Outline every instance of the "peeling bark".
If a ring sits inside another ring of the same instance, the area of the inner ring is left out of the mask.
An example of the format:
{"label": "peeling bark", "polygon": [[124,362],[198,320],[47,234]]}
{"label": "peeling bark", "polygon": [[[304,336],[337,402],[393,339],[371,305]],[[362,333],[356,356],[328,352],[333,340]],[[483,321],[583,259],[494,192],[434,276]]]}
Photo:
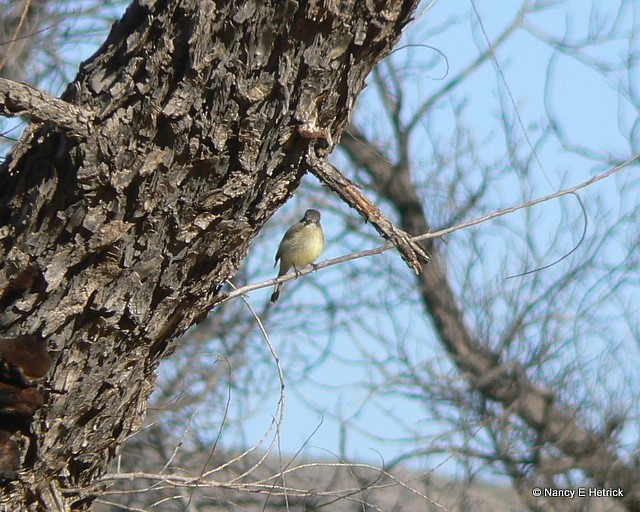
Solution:
{"label": "peeling bark", "polygon": [[42,390],[46,401],[19,442],[22,448],[19,477],[3,483],[1,496],[8,510],[86,510],[100,490],[91,485],[126,437],[140,425],[159,360],[175,349],[173,339],[209,312],[224,281],[236,273],[258,229],[293,192],[310,165],[306,155],[326,157],[340,137],[367,73],[398,39],[417,2],[409,0],[277,1],[141,1],[133,2],[97,53],[85,63],[61,99],[89,114],[93,123],[82,136],[65,132],[55,120],[30,127],[0,170],[0,336],[34,335],[44,339],[54,362]]}

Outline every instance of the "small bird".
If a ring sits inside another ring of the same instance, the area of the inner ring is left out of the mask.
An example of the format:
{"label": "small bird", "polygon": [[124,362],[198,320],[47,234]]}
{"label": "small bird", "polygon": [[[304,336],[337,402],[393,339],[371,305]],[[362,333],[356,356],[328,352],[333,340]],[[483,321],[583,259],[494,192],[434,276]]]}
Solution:
{"label": "small bird", "polygon": [[[274,267],[280,259],[280,266],[278,277],[285,275],[292,267],[296,270],[314,262],[319,256],[324,248],[324,238],[322,228],[320,224],[321,213],[314,209],[308,209],[301,220],[289,228],[282,239],[275,257]],[[271,302],[275,303],[279,299],[281,283],[277,283],[271,296]]]}

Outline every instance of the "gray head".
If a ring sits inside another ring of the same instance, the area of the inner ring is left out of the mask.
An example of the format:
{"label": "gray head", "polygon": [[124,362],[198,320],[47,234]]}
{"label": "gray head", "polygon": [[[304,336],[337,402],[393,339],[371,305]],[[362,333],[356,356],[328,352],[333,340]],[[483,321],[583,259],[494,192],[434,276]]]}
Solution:
{"label": "gray head", "polygon": [[302,220],[305,224],[310,224],[312,223],[319,224],[321,216],[320,212],[314,209],[307,209]]}

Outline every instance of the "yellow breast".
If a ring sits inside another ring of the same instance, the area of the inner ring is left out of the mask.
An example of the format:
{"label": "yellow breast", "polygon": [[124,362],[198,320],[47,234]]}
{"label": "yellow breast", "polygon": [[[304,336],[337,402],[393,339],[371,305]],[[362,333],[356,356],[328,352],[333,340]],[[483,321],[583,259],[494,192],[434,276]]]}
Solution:
{"label": "yellow breast", "polygon": [[288,268],[292,267],[301,268],[317,259],[321,253],[324,247],[324,239],[322,231],[320,227],[314,224],[306,226],[296,233],[288,240],[284,240],[279,251],[283,267]]}

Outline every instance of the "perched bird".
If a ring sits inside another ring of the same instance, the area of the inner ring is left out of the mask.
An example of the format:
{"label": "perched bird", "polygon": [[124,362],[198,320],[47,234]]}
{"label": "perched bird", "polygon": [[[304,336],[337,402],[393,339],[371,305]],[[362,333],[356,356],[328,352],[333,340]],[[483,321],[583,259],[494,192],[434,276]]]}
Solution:
{"label": "perched bird", "polygon": [[[280,266],[278,277],[285,275],[292,267],[297,270],[315,261],[321,253],[324,247],[324,238],[322,228],[320,224],[321,213],[313,209],[308,209],[301,220],[289,228],[281,241],[275,257],[274,267],[280,259]],[[274,291],[271,296],[271,301],[275,303],[279,297],[281,284],[277,283],[274,288]]]}

